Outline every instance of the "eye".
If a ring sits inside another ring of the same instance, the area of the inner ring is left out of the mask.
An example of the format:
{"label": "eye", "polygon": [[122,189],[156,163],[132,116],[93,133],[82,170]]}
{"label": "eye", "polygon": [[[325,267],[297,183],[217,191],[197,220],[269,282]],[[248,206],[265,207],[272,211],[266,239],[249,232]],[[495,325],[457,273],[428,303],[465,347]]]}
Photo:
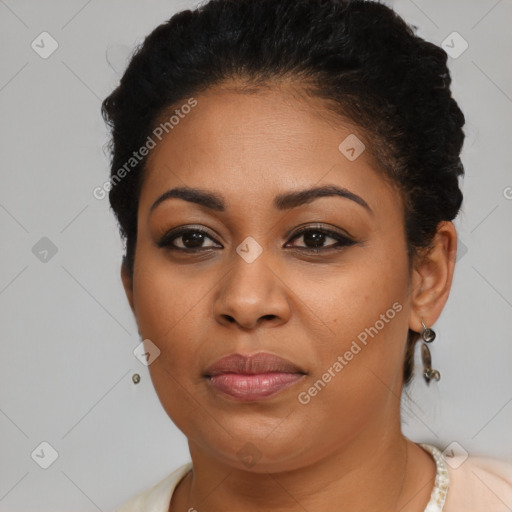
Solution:
{"label": "eye", "polygon": [[[158,247],[170,250],[186,252],[190,253],[210,250],[213,248],[221,248],[223,246],[215,245],[216,241],[211,235],[209,231],[201,227],[182,227],[165,234],[158,243]],[[331,250],[336,250],[356,244],[356,241],[340,233],[320,227],[310,226],[301,229],[292,236],[291,241],[296,240],[302,237],[306,245],[302,247],[292,246],[292,248],[302,251],[316,253]],[[336,242],[327,246],[322,245],[330,238]],[[215,243],[212,245],[204,245],[207,239]]]}
{"label": "eye", "polygon": [[[302,237],[306,247],[299,247],[295,246],[294,248],[303,251],[316,253],[329,250],[334,250],[353,245],[357,243],[357,242],[342,234],[334,231],[319,227],[311,226],[303,228],[293,235],[292,241]],[[323,245],[328,238],[335,240],[337,242],[326,247]]]}
{"label": "eye", "polygon": [[[194,228],[188,227],[190,228],[180,228],[165,234],[158,243],[158,247],[165,247],[169,250],[174,250],[188,252],[197,252],[210,249],[215,246],[203,246],[204,241],[208,239],[216,242],[211,236],[207,230],[199,227]],[[175,245],[174,240],[182,240]]]}

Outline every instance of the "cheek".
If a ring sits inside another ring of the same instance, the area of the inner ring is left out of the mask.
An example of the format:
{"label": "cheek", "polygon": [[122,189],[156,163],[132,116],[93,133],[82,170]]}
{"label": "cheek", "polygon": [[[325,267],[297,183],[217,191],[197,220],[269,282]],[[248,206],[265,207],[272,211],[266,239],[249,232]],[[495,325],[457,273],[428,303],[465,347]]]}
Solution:
{"label": "cheek", "polygon": [[336,335],[316,350],[318,361],[306,385],[298,391],[297,401],[299,410],[307,420],[304,436],[313,421],[315,425],[322,426],[322,438],[317,442],[329,453],[331,439],[349,439],[352,435],[376,421],[388,421],[386,416],[390,410],[394,410],[399,402],[402,365],[407,328],[406,309],[403,304],[398,290],[394,294],[392,282],[389,288],[380,288],[379,293],[369,294],[356,287],[346,289],[353,290],[352,300],[343,305],[336,322],[330,324]]}
{"label": "cheek", "polygon": [[[319,302],[318,314],[329,320],[327,324],[329,329],[324,343],[317,347],[317,351],[319,364],[315,365],[316,373],[319,377],[330,369],[337,375],[344,374],[342,386],[351,393],[381,381],[391,386],[397,375],[401,370],[408,326],[407,309],[407,284],[406,259],[398,252],[389,247],[378,251],[367,251],[367,255],[346,268],[333,273],[328,289],[324,286],[316,288],[316,298]],[[344,367],[336,366],[337,370],[331,368],[337,361]],[[330,387],[334,390],[336,385]],[[343,360],[339,361],[339,355]]]}
{"label": "cheek", "polygon": [[[405,262],[400,254],[393,252],[367,250],[363,249],[358,257],[344,268],[334,270],[327,286],[319,288],[315,299],[324,309],[327,318],[331,318],[341,338],[352,337],[370,327],[391,309],[385,320],[389,317],[394,321],[397,305],[393,310],[393,304],[398,302],[402,307],[407,290],[407,275],[404,269]],[[383,325],[379,321],[378,329],[383,331]],[[386,322],[386,332],[389,325],[396,322]]]}
{"label": "cheek", "polygon": [[174,269],[169,263],[165,264],[160,263],[160,258],[153,258],[152,263],[142,270],[144,254],[141,250],[141,265],[134,275],[134,292],[137,321],[141,336],[148,338],[159,347],[161,351],[169,354],[169,363],[178,360],[183,361],[194,353],[195,344],[201,339],[200,332],[204,324],[197,320],[201,317],[205,319],[205,310],[210,292],[210,288],[206,282],[188,277],[186,271]]}
{"label": "cheek", "polygon": [[137,322],[142,339],[150,339],[161,352],[148,368],[155,390],[164,409],[178,428],[188,432],[193,424],[198,423],[208,424],[211,418],[202,407],[197,407],[197,401],[203,402],[194,385],[199,381],[201,354],[200,340],[205,339],[204,324],[200,319],[205,319],[209,287],[195,282],[181,273],[171,271],[170,265],[152,264],[149,270],[142,272],[143,262],[141,257],[139,270],[134,273],[134,290],[136,298]]}

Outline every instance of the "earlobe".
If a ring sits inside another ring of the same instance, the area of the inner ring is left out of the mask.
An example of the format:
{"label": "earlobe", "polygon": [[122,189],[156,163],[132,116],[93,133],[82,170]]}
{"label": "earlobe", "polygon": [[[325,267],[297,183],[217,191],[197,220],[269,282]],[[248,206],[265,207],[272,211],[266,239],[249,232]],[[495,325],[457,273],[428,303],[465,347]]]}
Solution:
{"label": "earlobe", "polygon": [[121,266],[121,278],[126,295],[131,308],[134,314],[135,314],[133,295],[133,279],[128,270],[127,265],[123,262]]}
{"label": "earlobe", "polygon": [[449,295],[453,278],[456,259],[457,245],[457,234],[453,223],[448,221],[442,221],[438,226],[432,249],[418,262],[413,274],[413,279],[411,295],[411,314],[408,327],[415,332],[422,332],[422,321],[429,326],[433,325],[440,315]]}

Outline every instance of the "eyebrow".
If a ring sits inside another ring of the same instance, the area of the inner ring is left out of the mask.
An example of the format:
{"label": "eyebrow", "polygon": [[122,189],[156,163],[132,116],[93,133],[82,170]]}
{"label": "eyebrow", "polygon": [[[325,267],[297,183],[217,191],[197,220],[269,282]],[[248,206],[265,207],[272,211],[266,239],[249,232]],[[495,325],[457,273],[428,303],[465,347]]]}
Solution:
{"label": "eyebrow", "polygon": [[[365,208],[369,213],[373,215],[373,211],[364,199],[347,189],[332,185],[323,186],[280,194],[275,197],[273,203],[274,207],[280,211],[292,209],[311,202],[316,199],[321,197],[336,196],[350,200]],[[226,212],[226,203],[223,197],[207,190],[189,187],[178,187],[169,190],[159,196],[150,208],[150,213],[160,204],[165,201],[172,198],[177,198],[206,207],[215,211],[222,212]]]}

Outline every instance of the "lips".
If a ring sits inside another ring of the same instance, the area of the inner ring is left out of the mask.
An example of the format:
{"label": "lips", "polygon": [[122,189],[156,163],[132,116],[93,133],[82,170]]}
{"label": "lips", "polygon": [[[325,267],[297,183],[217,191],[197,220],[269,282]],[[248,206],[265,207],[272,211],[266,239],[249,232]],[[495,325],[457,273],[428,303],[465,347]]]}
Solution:
{"label": "lips", "polygon": [[246,356],[239,354],[232,354],[219,360],[209,367],[205,372],[206,376],[211,376],[226,373],[249,374],[274,373],[299,373],[306,374],[303,370],[286,359],[281,358],[268,353],[261,352]]}
{"label": "lips", "polygon": [[238,400],[251,401],[268,398],[291,386],[303,378],[307,374],[304,370],[291,362],[287,360],[268,353],[261,352],[246,356],[239,354],[232,354],[219,360],[206,369],[204,376],[215,390]]}

